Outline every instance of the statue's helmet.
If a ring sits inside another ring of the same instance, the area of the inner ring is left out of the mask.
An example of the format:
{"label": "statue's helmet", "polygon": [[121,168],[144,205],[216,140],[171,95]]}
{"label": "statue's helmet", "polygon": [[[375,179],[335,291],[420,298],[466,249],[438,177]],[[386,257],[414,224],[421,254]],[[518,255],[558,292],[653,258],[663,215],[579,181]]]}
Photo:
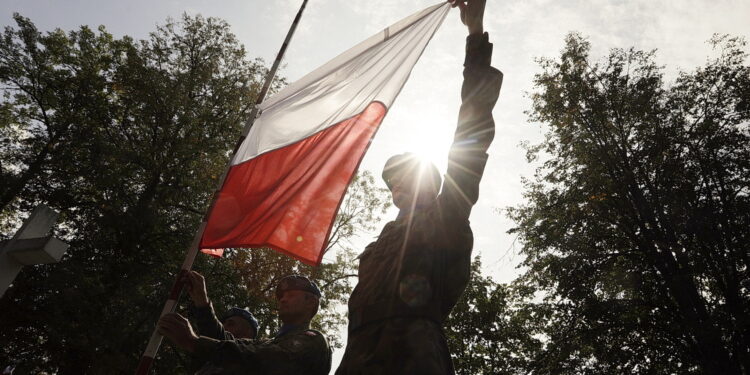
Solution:
{"label": "statue's helmet", "polygon": [[421,179],[421,184],[428,183],[434,188],[435,192],[439,191],[442,182],[442,178],[437,168],[432,163],[422,160],[416,155],[412,153],[404,153],[390,157],[385,165],[382,173],[382,177],[389,189],[392,190],[395,182],[405,178],[410,179]]}

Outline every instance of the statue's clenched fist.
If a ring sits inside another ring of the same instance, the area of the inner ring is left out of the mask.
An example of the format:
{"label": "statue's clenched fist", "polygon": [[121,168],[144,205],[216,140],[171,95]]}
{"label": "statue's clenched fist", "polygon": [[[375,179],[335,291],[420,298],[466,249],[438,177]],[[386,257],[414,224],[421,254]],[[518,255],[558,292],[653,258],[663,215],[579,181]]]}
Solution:
{"label": "statue's clenched fist", "polygon": [[459,7],[461,20],[468,28],[470,34],[481,34],[484,32],[483,27],[483,18],[486,0],[447,0],[454,7]]}

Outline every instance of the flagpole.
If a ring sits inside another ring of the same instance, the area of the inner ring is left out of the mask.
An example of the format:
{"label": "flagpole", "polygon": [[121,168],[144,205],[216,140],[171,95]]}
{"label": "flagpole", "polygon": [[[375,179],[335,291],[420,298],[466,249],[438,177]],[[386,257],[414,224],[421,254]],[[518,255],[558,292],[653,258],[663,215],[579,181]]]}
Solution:
{"label": "flagpole", "polygon": [[[182,277],[191,270],[199,249],[200,242],[207,224],[208,216],[215,203],[231,165],[233,157],[248,134],[258,114],[258,109],[268,92],[283,57],[309,0],[304,0],[290,28],[271,68],[266,75],[264,84],[256,99],[254,108],[244,126],[241,135],[236,144],[217,186],[205,215],[197,229],[180,270],[177,275],[161,312],[160,317],[168,313],[174,312],[183,288]],[[145,375],[149,373],[163,338],[157,331],[155,327],[135,373],[137,375]]]}

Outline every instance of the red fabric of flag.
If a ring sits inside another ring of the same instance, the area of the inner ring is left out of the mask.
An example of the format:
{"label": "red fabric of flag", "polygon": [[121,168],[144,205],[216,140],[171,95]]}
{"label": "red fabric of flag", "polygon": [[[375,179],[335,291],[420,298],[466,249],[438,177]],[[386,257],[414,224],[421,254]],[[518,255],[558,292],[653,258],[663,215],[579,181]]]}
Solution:
{"label": "red fabric of flag", "polygon": [[201,247],[223,246],[229,242],[235,247],[269,247],[297,258],[308,264],[319,264],[326,243],[322,240],[328,237],[345,190],[353,176],[365,151],[386,113],[386,109],[382,103],[374,102],[367,107],[364,112],[294,144],[268,152],[246,162],[232,167],[208,220]]}

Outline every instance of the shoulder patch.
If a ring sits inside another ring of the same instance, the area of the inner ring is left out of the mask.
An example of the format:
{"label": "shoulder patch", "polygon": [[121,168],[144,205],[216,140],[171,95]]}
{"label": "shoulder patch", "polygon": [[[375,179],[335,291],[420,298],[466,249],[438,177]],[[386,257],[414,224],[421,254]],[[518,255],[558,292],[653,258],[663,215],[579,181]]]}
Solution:
{"label": "shoulder patch", "polygon": [[310,330],[306,331],[305,330],[304,334],[311,337],[314,337],[318,335],[315,331],[308,331]]}

